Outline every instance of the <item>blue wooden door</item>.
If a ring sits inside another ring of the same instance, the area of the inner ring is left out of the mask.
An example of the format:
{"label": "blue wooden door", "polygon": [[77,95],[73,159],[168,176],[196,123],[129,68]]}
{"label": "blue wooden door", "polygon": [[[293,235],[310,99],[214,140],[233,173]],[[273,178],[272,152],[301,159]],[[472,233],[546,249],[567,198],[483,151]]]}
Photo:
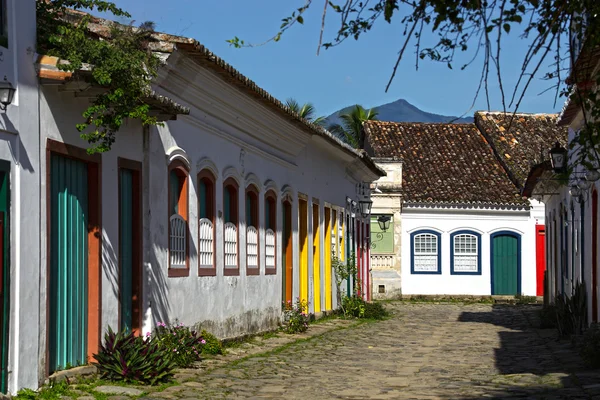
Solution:
{"label": "blue wooden door", "polygon": [[51,158],[50,199],[50,266],[49,277],[50,281],[49,300],[49,366],[50,372],[81,364],[87,363],[88,260],[88,170],[87,163],[53,154]]}

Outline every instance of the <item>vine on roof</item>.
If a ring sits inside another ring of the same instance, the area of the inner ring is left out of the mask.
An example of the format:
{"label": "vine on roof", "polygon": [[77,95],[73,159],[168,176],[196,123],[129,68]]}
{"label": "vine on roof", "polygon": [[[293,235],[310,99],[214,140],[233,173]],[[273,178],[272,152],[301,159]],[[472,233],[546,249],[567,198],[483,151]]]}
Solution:
{"label": "vine on roof", "polygon": [[101,153],[110,150],[116,138],[116,134],[127,119],[137,119],[144,125],[160,125],[156,117],[150,114],[150,106],[144,101],[149,92],[152,79],[156,77],[160,60],[151,51],[148,46],[151,34],[154,30],[154,23],[146,22],[137,27],[130,25],[111,24],[109,38],[100,38],[89,30],[88,26],[93,17],[86,13],[75,13],[71,10],[108,12],[118,18],[131,18],[130,14],[110,2],[98,0],[37,0],[37,53],[58,57],[69,62],[58,65],[61,70],[74,72],[79,70],[86,64],[90,66],[90,73],[80,76],[92,85],[107,89],[92,99],[90,104],[82,115],[84,121],[76,125],[81,137],[89,142],[88,154]]}

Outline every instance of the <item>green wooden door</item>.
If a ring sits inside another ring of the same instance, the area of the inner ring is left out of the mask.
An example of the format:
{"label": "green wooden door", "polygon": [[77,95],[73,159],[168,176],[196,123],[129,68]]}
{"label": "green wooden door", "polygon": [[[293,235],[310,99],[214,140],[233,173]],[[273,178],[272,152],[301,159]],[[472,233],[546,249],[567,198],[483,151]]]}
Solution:
{"label": "green wooden door", "polygon": [[88,297],[88,174],[86,163],[57,155],[51,155],[50,202],[50,277],[49,303],[50,308],[49,329],[49,366],[51,372],[71,366],[87,363],[87,319]]}
{"label": "green wooden door", "polygon": [[132,331],[133,315],[133,261],[134,252],[133,241],[133,171],[126,169],[120,169],[120,247],[119,251],[120,259],[120,302],[121,306],[120,313],[121,318],[120,325],[121,329]]}
{"label": "green wooden door", "polygon": [[520,253],[519,238],[515,234],[509,233],[500,233],[492,235],[491,253],[492,283],[492,295],[515,295],[520,293]]}
{"label": "green wooden door", "polygon": [[0,393],[7,393],[8,363],[9,325],[10,313],[10,238],[9,234],[10,230],[9,218],[10,212],[9,172],[7,171],[0,171],[0,322],[1,326],[0,335],[1,350],[0,359]]}

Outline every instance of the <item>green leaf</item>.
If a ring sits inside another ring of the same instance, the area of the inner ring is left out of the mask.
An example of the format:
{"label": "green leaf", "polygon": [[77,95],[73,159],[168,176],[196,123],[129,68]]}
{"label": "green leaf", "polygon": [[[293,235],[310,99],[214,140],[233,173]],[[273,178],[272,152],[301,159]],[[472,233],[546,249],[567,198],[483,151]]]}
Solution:
{"label": "green leaf", "polygon": [[302,16],[300,15],[299,15],[296,20],[297,20],[298,23],[303,24],[304,20]]}
{"label": "green leaf", "polygon": [[506,33],[509,33],[511,28],[510,24],[506,23],[503,25],[503,29],[504,29]]}

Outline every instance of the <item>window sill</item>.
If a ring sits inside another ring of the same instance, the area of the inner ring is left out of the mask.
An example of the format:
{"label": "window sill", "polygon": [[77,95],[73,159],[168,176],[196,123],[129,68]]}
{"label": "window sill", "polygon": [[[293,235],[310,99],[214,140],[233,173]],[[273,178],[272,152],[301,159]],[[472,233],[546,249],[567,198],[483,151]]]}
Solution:
{"label": "window sill", "polygon": [[277,269],[275,268],[266,268],[265,271],[265,275],[276,275],[277,273]]}
{"label": "window sill", "polygon": [[246,271],[246,275],[249,276],[256,276],[260,275],[260,268],[247,268]]}
{"label": "window sill", "polygon": [[198,276],[203,277],[216,276],[216,268],[212,267],[214,268],[198,268]]}
{"label": "window sill", "polygon": [[239,276],[239,268],[224,268],[224,276]]}
{"label": "window sill", "polygon": [[186,269],[180,268],[182,269],[177,269],[169,268],[168,273],[168,277],[188,277],[189,275],[189,268],[184,268]]}

